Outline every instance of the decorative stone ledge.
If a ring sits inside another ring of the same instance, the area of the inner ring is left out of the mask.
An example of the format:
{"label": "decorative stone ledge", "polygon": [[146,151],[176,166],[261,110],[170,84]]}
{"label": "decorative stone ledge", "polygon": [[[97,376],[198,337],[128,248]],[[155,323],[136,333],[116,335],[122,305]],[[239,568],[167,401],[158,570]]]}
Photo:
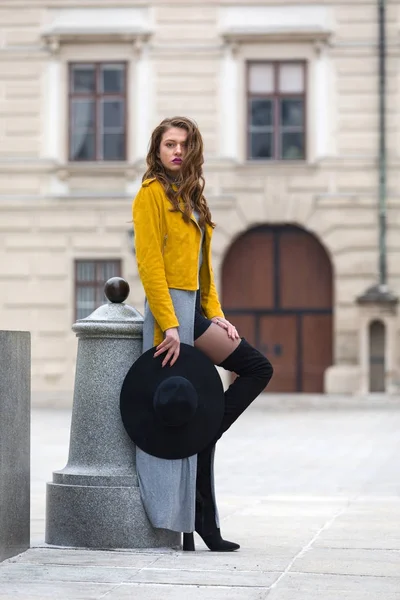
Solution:
{"label": "decorative stone ledge", "polygon": [[132,43],[136,49],[148,40],[151,34],[150,23],[150,14],[147,7],[128,7],[124,8],[98,7],[78,7],[66,8],[48,9],[46,13],[46,24],[42,31],[41,38],[46,47],[53,53],[57,53],[62,44],[73,43],[112,43],[119,42]]}
{"label": "decorative stone ledge", "polygon": [[387,285],[376,284],[367,289],[364,293],[357,298],[357,303],[360,305],[386,305],[394,307],[398,304],[399,298],[390,291]]}
{"label": "decorative stone ledge", "polygon": [[249,43],[286,42],[295,43],[299,42],[320,43],[327,43],[331,40],[332,32],[319,27],[257,27],[241,28],[237,28],[232,28],[223,32],[222,37],[226,43]]}
{"label": "decorative stone ledge", "polygon": [[137,51],[141,50],[141,45],[147,42],[151,35],[151,31],[143,31],[139,30],[135,31],[114,31],[110,30],[106,31],[96,31],[83,29],[79,31],[67,30],[57,30],[47,33],[42,33],[41,37],[44,44],[51,53],[55,54],[59,51],[62,44],[71,43],[116,43],[120,42],[127,43],[132,43]]}
{"label": "decorative stone ledge", "polygon": [[299,2],[289,5],[271,5],[255,6],[242,0],[242,5],[234,5],[220,7],[219,14],[219,29],[225,42],[231,45],[244,44],[253,44],[279,42],[294,44],[300,42],[306,42],[314,44],[318,50],[330,40],[335,22],[334,13],[332,8],[323,4],[315,5]]}

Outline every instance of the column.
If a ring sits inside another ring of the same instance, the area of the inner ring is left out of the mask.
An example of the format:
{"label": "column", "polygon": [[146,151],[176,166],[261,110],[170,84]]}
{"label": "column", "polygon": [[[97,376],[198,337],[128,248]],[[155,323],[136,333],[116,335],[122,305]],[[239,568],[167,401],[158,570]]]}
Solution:
{"label": "column", "polygon": [[151,123],[154,112],[153,97],[154,76],[150,56],[150,47],[148,41],[139,41],[136,43],[137,55],[137,60],[134,66],[134,77],[131,77],[131,96],[134,103],[134,111],[133,128],[130,133],[136,161],[144,159],[147,154],[148,146],[151,133]]}
{"label": "column", "polygon": [[[64,130],[66,127],[66,112],[62,109],[65,105],[65,100],[62,96],[63,82],[63,67],[59,53],[60,48],[58,40],[52,39],[48,41],[48,46],[50,53],[45,73],[44,84],[43,109],[42,117],[43,121],[43,132],[42,157],[48,160],[52,160],[62,165],[64,161],[64,154],[62,144],[64,137]],[[68,194],[68,184],[59,178],[56,172],[50,178],[49,192],[56,195],[64,195]]]}
{"label": "column", "polygon": [[13,331],[0,331],[0,498],[0,562],[27,550],[30,544],[30,336],[29,332]]}
{"label": "column", "polygon": [[223,50],[220,73],[220,154],[222,158],[228,158],[234,160],[239,160],[238,149],[238,133],[241,121],[239,113],[239,74],[238,61],[236,57],[236,45],[227,42]]}

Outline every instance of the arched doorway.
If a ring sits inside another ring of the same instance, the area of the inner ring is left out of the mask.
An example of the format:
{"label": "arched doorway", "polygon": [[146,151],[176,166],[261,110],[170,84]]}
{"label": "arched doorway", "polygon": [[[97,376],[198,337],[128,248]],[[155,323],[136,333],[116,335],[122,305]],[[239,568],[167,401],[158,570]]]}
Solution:
{"label": "arched doorway", "polygon": [[273,392],[298,392],[319,393],[323,391],[323,373],[332,363],[332,267],[328,254],[318,240],[311,234],[300,228],[292,226],[261,226],[246,232],[233,243],[224,260],[222,275],[222,296],[225,313],[238,327],[239,332],[270,359],[274,367],[274,375],[267,390]]}

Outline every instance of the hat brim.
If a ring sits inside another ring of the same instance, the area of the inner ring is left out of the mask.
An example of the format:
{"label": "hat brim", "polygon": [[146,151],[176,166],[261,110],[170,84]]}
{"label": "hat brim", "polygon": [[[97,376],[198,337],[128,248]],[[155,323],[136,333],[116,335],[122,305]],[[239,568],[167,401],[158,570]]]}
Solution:
{"label": "hat brim", "polygon": [[[181,343],[179,359],[173,366],[161,367],[164,356],[154,357],[155,347],[142,354],[135,362],[127,373],[121,389],[120,402],[121,419],[129,436],[138,447],[149,454],[160,458],[171,459],[185,458],[197,454],[213,441],[221,425],[224,409],[224,391],[220,377],[212,361],[200,351],[189,345]],[[185,425],[178,427],[167,427],[158,418],[153,407],[154,394],[159,384],[170,376],[186,377],[192,384],[198,393],[198,405],[194,415]]]}

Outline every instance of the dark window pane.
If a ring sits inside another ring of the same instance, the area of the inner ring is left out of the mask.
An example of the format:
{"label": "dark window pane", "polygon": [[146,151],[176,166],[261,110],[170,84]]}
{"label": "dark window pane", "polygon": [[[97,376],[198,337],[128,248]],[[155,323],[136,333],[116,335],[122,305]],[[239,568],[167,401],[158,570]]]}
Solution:
{"label": "dark window pane", "polygon": [[124,100],[104,100],[102,104],[103,110],[103,126],[104,130],[111,129],[115,129],[120,130],[124,128]]}
{"label": "dark window pane", "polygon": [[105,281],[112,277],[119,276],[120,272],[119,265],[119,263],[113,262],[108,262],[110,263],[105,263],[104,275]]}
{"label": "dark window pane", "polygon": [[123,93],[125,88],[125,70],[124,65],[104,65],[101,69],[101,91],[104,93]]}
{"label": "dark window pane", "polygon": [[273,122],[273,101],[268,99],[267,100],[261,99],[252,99],[250,108],[251,112],[251,125],[256,126],[272,126]]}
{"label": "dark window pane", "polygon": [[124,133],[106,133],[103,137],[103,156],[104,160],[125,160],[125,137]]}
{"label": "dark window pane", "polygon": [[78,287],[77,292],[77,303],[76,307],[77,319],[83,319],[96,309],[95,293],[95,287],[89,286],[83,287]]}
{"label": "dark window pane", "polygon": [[90,100],[78,99],[73,99],[71,103],[71,125],[73,130],[78,130],[93,131],[95,123],[95,105],[94,101]]}
{"label": "dark window pane", "polygon": [[99,303],[104,303],[108,302],[108,301],[104,293],[104,285],[109,278],[120,276],[120,263],[111,261],[99,264],[100,269],[99,276],[99,280],[102,282],[99,290],[100,292],[100,299]]}
{"label": "dark window pane", "polygon": [[298,126],[302,127],[304,122],[304,103],[302,99],[281,99],[281,125],[284,127],[289,127]]}
{"label": "dark window pane", "polygon": [[250,137],[250,158],[255,159],[269,159],[273,158],[273,135],[270,133],[252,133]]}
{"label": "dark window pane", "polygon": [[95,160],[95,137],[94,133],[95,117],[95,105],[93,101],[78,99],[73,99],[71,106],[71,160]]}
{"label": "dark window pane", "polygon": [[92,262],[77,262],[77,282],[91,282],[95,280],[95,264]]}
{"label": "dark window pane", "polygon": [[106,262],[98,263],[98,280],[105,283],[108,279],[112,277],[119,276],[120,269],[119,266],[119,262],[113,261],[108,261]]}
{"label": "dark window pane", "polygon": [[96,89],[96,83],[95,70],[94,66],[90,65],[81,65],[72,67],[72,83],[71,85],[73,93],[94,93]]}
{"label": "dark window pane", "polygon": [[304,132],[299,132],[297,133],[283,133],[281,138],[282,142],[282,158],[288,160],[299,160],[304,159],[305,155],[304,148]]}
{"label": "dark window pane", "polygon": [[79,133],[72,134],[71,139],[71,160],[75,161],[84,160],[96,160],[95,147],[95,134],[83,131]]}

